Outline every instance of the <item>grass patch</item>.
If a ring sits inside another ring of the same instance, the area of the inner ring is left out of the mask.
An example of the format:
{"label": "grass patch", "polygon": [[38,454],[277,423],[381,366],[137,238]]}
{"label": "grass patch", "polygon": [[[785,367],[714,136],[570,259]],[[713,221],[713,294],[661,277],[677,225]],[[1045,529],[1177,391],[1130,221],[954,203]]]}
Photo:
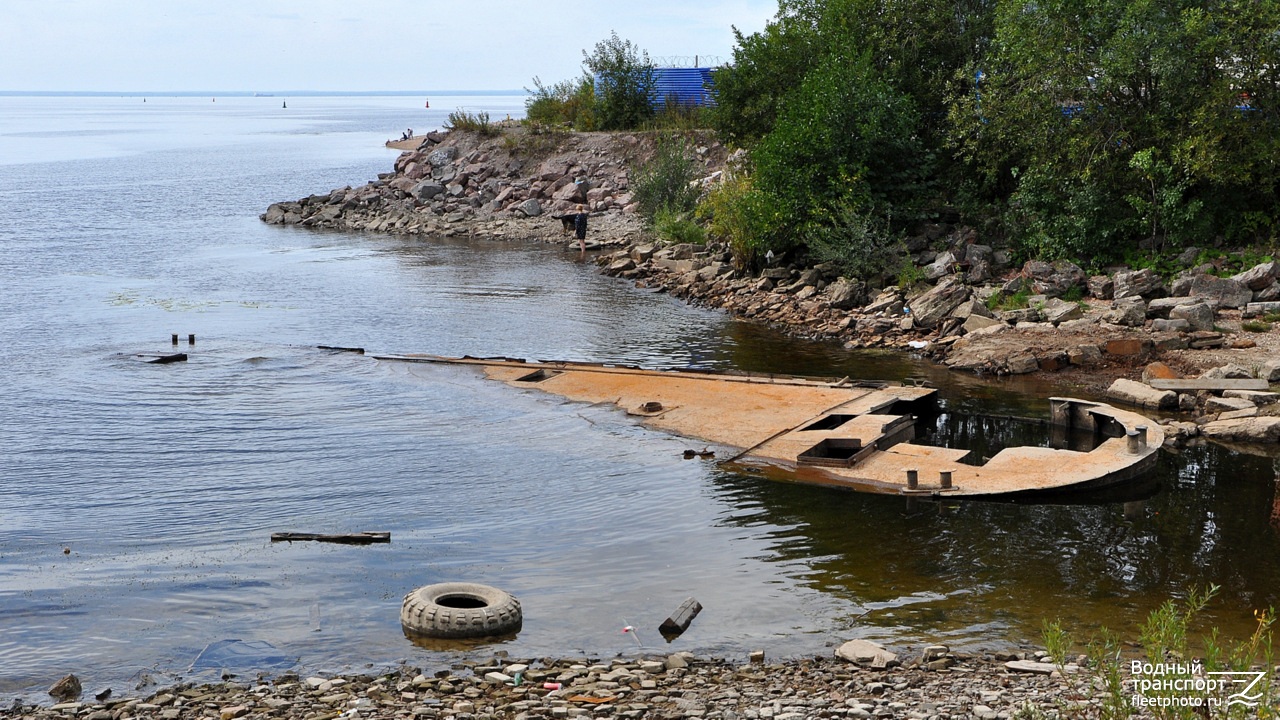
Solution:
{"label": "grass patch", "polygon": [[1029,289],[1024,289],[1012,294],[1007,294],[1002,291],[994,294],[988,298],[985,304],[989,310],[994,310],[1007,311],[1027,308],[1029,304],[1028,299],[1031,293]]}
{"label": "grass patch", "polygon": [[1250,320],[1242,323],[1242,330],[1247,332],[1258,333],[1269,332],[1272,328],[1271,323],[1257,320]]}
{"label": "grass patch", "polygon": [[447,130],[454,130],[476,132],[484,136],[494,136],[500,132],[500,128],[491,124],[489,115],[486,111],[473,114],[460,108],[449,114],[445,126]]}

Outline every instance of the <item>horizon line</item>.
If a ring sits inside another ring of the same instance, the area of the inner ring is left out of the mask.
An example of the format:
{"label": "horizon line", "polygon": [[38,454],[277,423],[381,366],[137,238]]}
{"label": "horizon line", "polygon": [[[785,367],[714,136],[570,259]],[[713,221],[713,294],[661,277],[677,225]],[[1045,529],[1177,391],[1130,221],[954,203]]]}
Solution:
{"label": "horizon line", "polygon": [[522,89],[503,89],[499,90],[376,90],[372,91],[354,90],[115,90],[106,91],[86,90],[0,90],[0,96],[61,96],[126,97],[157,96],[184,97],[223,96],[227,97],[280,96],[394,96],[435,95],[525,95],[529,91]]}

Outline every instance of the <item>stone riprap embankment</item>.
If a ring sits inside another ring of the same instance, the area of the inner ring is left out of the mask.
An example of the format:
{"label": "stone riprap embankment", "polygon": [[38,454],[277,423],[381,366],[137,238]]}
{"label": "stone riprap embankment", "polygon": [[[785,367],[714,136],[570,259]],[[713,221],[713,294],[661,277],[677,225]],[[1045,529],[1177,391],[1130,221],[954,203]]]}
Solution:
{"label": "stone riprap embankment", "polygon": [[[582,204],[589,213],[590,246],[617,245],[641,239],[642,226],[630,188],[630,168],[647,160],[654,151],[655,137],[645,134],[534,132],[512,125],[495,137],[472,132],[427,133],[417,150],[401,153],[391,171],[360,187],[347,187],[293,201],[272,204],[260,218],[270,224],[435,236],[467,235],[511,239],[565,239],[571,232],[559,220]],[[709,137],[692,136],[699,164],[711,175],[723,165],[726,151]]]}
{"label": "stone riprap embankment", "polygon": [[[771,662],[759,655],[751,663],[696,657],[688,653],[637,659],[559,659],[517,660],[502,656],[479,662],[470,661],[435,670],[402,668],[377,676],[302,677],[288,674],[269,680],[172,687],[138,696],[81,702],[72,700],[48,708],[17,704],[2,715],[31,720],[75,717],[90,720],[124,720],[131,717],[173,720],[267,718],[294,720],[372,719],[463,720],[586,718],[745,720],[801,720],[811,718],[886,718],[920,720],[1024,718],[1098,718],[1109,695],[1089,670],[1070,663],[1060,669],[1044,660],[1044,654],[979,656],[949,652],[945,646],[930,646],[900,661],[892,653],[877,652],[884,667],[874,668],[837,656]],[[840,649],[839,654],[852,658],[859,653]],[[1153,717],[1141,711],[1132,717]]]}
{"label": "stone riprap embankment", "polygon": [[[908,287],[889,277],[876,285],[842,276],[838,266],[784,257],[759,270],[736,267],[727,245],[664,245],[647,232],[636,211],[629,173],[653,155],[657,136],[643,133],[535,133],[514,125],[495,137],[458,132],[428,134],[418,149],[400,154],[392,171],[367,184],[273,205],[261,217],[269,223],[430,236],[465,235],[574,244],[560,218],[581,204],[590,211],[589,247],[604,251],[597,257],[606,273],[744,318],[766,323],[798,336],[837,340],[852,348],[901,348],[924,355],[956,370],[995,376],[1064,371],[1101,395],[1115,378],[1135,379],[1148,363],[1162,360],[1174,376],[1192,378],[1227,371],[1275,382],[1280,376],[1267,362],[1280,356],[1280,332],[1247,321],[1280,313],[1280,263],[1266,261],[1228,278],[1214,265],[1193,265],[1201,251],[1191,247],[1180,259],[1188,268],[1169,281],[1148,269],[1119,268],[1093,277],[1071,261],[1012,263],[1009,252],[984,242],[973,228],[939,222],[919,223],[904,240],[913,266]],[[1158,408],[1194,413],[1196,429],[1218,418],[1220,389],[1167,394]],[[694,135],[690,145],[706,186],[715,183],[730,164],[728,152],[708,135]],[[1233,424],[1232,435],[1269,443],[1273,431],[1265,421]],[[1182,442],[1192,434],[1185,425],[1169,442]],[[1266,416],[1267,397],[1251,398]],[[1123,392],[1113,392],[1113,399],[1135,403]]]}

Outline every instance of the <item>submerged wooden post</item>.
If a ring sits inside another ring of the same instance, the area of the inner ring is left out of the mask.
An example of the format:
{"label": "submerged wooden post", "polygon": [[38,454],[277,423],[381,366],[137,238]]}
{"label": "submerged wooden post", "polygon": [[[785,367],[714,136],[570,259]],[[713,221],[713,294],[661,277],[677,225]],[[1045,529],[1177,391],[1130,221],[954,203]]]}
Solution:
{"label": "submerged wooden post", "polygon": [[174,333],[171,335],[171,339],[172,345],[178,345],[179,339],[178,333]]}
{"label": "submerged wooden post", "polygon": [[188,337],[188,344],[190,345],[194,345],[196,341],[195,338],[196,338],[195,334],[189,334]]}
{"label": "submerged wooden post", "polygon": [[660,625],[659,629],[661,634],[668,639],[677,636],[686,630],[702,608],[701,604],[693,597],[689,597],[681,604],[677,610]]}
{"label": "submerged wooden post", "polygon": [[939,480],[941,489],[948,489],[952,488],[952,471],[946,470],[948,471],[940,471],[940,476]]}
{"label": "submerged wooden post", "polygon": [[918,489],[918,470],[914,469],[906,469],[907,485],[907,489],[912,490]]}

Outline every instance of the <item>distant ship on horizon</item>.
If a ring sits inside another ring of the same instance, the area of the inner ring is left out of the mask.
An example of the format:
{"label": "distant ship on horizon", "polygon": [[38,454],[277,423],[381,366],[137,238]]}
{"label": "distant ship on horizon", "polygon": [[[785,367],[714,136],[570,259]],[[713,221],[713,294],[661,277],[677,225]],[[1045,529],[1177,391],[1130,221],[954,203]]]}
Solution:
{"label": "distant ship on horizon", "polygon": [[274,97],[274,94],[268,93],[259,93],[255,92],[252,97]]}

